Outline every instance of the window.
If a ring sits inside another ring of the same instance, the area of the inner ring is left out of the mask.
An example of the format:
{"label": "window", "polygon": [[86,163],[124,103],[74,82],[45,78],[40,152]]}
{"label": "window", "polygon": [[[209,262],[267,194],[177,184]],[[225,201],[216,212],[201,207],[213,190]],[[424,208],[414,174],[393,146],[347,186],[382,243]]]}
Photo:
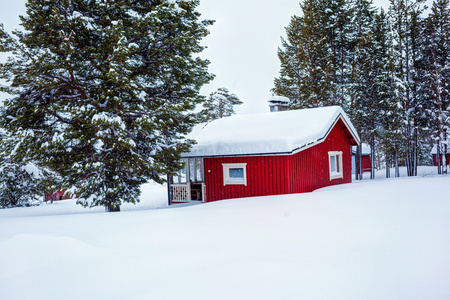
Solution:
{"label": "window", "polygon": [[332,152],[328,152],[329,158],[329,162],[330,180],[341,178],[343,178],[342,159],[342,152],[340,151],[330,151]]}
{"label": "window", "polygon": [[231,164],[222,164],[223,168],[224,182],[224,186],[227,185],[247,185],[246,167],[247,163],[233,163]]}

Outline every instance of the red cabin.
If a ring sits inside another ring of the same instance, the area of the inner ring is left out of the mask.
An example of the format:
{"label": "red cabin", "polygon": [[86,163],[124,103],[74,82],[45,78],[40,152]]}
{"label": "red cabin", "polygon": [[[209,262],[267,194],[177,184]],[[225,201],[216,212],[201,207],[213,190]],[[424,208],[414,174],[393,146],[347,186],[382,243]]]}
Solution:
{"label": "red cabin", "polygon": [[65,195],[64,193],[66,192],[63,190],[59,190],[57,191],[48,191],[44,196],[44,201],[49,201],[53,202],[54,201],[71,199],[71,196]]}
{"label": "red cabin", "polygon": [[[438,166],[437,155],[437,148],[438,147],[434,146],[431,152],[433,160],[433,164],[434,166]],[[440,163],[443,167],[444,163],[444,146],[443,148],[441,144],[442,149],[441,147],[440,152]],[[450,163],[450,153],[446,153],[445,156],[445,165],[449,165]]]}
{"label": "red cabin", "polygon": [[[371,162],[371,150],[370,145],[363,143],[361,149],[361,169],[362,173],[367,172],[371,172],[372,165]],[[356,161],[357,161],[356,157],[357,151],[356,147],[352,147],[352,174],[356,174],[359,169],[356,165]]]}
{"label": "red cabin", "polygon": [[294,193],[309,192],[322,187],[351,182],[351,145],[359,145],[359,138],[354,127],[345,113],[339,106],[260,114],[234,116],[216,120],[208,124],[195,138],[197,142],[190,152],[182,155],[186,167],[176,176],[169,178],[169,201],[173,203],[199,200],[206,202],[233,198],[285,194]]}

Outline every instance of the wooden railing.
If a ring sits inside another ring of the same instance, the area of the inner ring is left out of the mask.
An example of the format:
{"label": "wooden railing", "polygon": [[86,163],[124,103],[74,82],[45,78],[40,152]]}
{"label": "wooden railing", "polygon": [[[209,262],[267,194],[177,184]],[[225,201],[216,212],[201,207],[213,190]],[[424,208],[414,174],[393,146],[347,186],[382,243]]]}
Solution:
{"label": "wooden railing", "polygon": [[190,193],[190,189],[188,184],[173,184],[171,185],[172,189],[172,197],[173,197],[172,201],[177,202],[190,202],[191,197]]}

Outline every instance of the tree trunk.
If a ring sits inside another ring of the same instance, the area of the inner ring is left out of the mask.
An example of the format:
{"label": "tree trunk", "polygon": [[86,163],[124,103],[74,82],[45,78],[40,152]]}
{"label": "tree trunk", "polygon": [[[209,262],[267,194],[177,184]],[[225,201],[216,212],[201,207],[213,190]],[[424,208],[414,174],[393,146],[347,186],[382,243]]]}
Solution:
{"label": "tree trunk", "polygon": [[374,149],[375,143],[374,136],[372,135],[370,144],[371,150],[370,156],[371,162],[371,171],[370,178],[371,180],[375,179],[375,172],[374,168],[375,164],[374,165],[375,153]]}
{"label": "tree trunk", "polygon": [[398,146],[396,143],[395,148],[395,156],[394,158],[395,162],[394,160],[395,166],[395,177],[400,177],[399,171],[399,167],[398,150]]}
{"label": "tree trunk", "polygon": [[106,205],[105,207],[105,211],[108,212],[120,212],[120,205],[116,205],[110,204],[112,205]]}
{"label": "tree trunk", "polygon": [[357,147],[358,165],[357,166],[358,171],[357,172],[358,176],[358,180],[362,180],[363,179],[362,166],[362,144],[361,144],[358,146]]}
{"label": "tree trunk", "polygon": [[441,168],[440,151],[440,141],[438,138],[437,142],[437,146],[436,159],[438,170],[438,174],[442,174]]}
{"label": "tree trunk", "polygon": [[442,161],[443,167],[443,173],[446,174],[447,174],[447,164],[448,164],[446,155],[447,153],[447,134],[446,129],[444,129],[443,136],[443,142],[444,140],[443,147],[443,157]]}
{"label": "tree trunk", "polygon": [[414,176],[417,176],[418,160],[418,156],[417,152],[418,146],[418,131],[417,127],[415,127],[414,132],[414,166]]}
{"label": "tree trunk", "polygon": [[390,178],[390,173],[391,163],[389,158],[388,157],[389,154],[386,154],[386,178]]}

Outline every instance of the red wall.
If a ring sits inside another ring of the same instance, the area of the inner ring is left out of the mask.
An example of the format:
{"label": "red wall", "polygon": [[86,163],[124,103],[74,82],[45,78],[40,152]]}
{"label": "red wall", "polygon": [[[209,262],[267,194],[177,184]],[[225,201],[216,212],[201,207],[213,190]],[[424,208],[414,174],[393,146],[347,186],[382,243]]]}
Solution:
{"label": "red wall", "polygon": [[[288,184],[288,166],[289,156],[247,156],[249,157],[204,158],[205,170],[206,202],[224,199],[268,195],[282,194],[289,193]],[[246,171],[247,175],[247,186],[243,185],[223,185],[223,170],[222,163],[247,163]]]}
{"label": "red wall", "polygon": [[71,196],[65,195],[64,194],[65,191],[63,190],[59,190],[57,191],[50,191],[46,193],[44,197],[44,201],[51,201],[53,196],[53,201],[64,200],[71,199]]}
{"label": "red wall", "polygon": [[[265,156],[204,158],[206,193],[206,202],[214,201],[223,199],[281,194],[309,192],[318,188],[331,185],[351,182],[351,154],[349,138],[342,128],[345,126],[340,119],[329,134],[325,141],[315,146],[293,155]],[[223,170],[222,163],[247,163],[247,185],[223,185]],[[328,151],[343,151],[344,178],[330,181]]]}
{"label": "red wall", "polygon": [[[371,170],[371,161],[370,154],[365,154],[361,155],[361,164],[362,172],[370,172]],[[358,166],[356,166],[356,172],[359,173],[359,169]],[[356,159],[357,158],[355,154],[355,163],[357,164]]]}
{"label": "red wall", "polygon": [[[433,162],[434,166],[437,166],[437,154],[433,154]],[[450,163],[450,154],[446,154],[446,164],[449,165]],[[443,157],[443,154],[440,155],[441,159],[441,165],[443,165],[443,160],[442,162]]]}
{"label": "red wall", "polygon": [[[325,141],[313,147],[291,156],[290,157],[291,170],[290,175],[291,193],[309,192],[322,187],[338,184],[347,183],[351,182],[351,147],[349,138],[342,128],[344,125],[340,120],[331,131]],[[344,178],[340,179],[334,179],[330,181],[328,151],[343,151],[343,172]]]}

